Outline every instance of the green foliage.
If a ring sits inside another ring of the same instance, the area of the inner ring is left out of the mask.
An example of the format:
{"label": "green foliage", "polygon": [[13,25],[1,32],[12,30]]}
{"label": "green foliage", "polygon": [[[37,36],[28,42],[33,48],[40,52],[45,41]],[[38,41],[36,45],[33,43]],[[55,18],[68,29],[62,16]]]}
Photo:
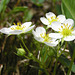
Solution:
{"label": "green foliage", "polygon": [[35,5],[39,6],[43,5],[41,4],[46,0],[31,0]]}
{"label": "green foliage", "polygon": [[46,0],[31,0],[32,2],[36,4],[38,3],[42,3]]}
{"label": "green foliage", "polygon": [[2,17],[0,19],[3,19],[5,15],[5,11],[7,7],[7,3],[8,4],[10,0],[1,0],[0,7],[0,15],[1,13],[0,17]]}
{"label": "green foliage", "polygon": [[[59,61],[65,66],[69,68],[71,61],[70,60],[65,57],[67,56],[62,55],[59,57]],[[73,63],[71,71],[74,72],[75,72],[75,65]]]}
{"label": "green foliage", "polygon": [[[75,45],[74,41],[72,41],[68,43],[68,46],[71,58],[73,58],[73,54],[75,49]],[[72,71],[75,72],[75,64],[73,64],[72,67]],[[75,53],[74,55],[74,60],[75,58]]]}
{"label": "green foliage", "polygon": [[24,11],[29,7],[24,6],[20,6],[18,7],[14,7],[12,11],[11,10],[12,13]]}
{"label": "green foliage", "polygon": [[31,20],[33,16],[33,12],[30,10],[28,9],[24,11],[23,22],[28,21],[30,21]]}
{"label": "green foliage", "polygon": [[8,3],[9,3],[10,0],[1,0],[0,7],[0,14],[1,12],[1,11],[5,11],[6,8]]}
{"label": "green foliage", "polygon": [[62,0],[62,6],[61,4],[62,9],[62,13],[65,14],[66,17],[69,18],[73,18],[75,21],[75,0]]}
{"label": "green foliage", "polygon": [[73,63],[72,68],[72,72],[74,72],[75,74],[75,65]]}
{"label": "green foliage", "polygon": [[60,5],[57,5],[56,7],[56,11],[58,15],[62,13]]}
{"label": "green foliage", "polygon": [[45,45],[44,46],[42,49],[41,54],[41,59],[43,63],[45,63],[48,57],[48,52],[47,54],[49,47]]}
{"label": "green foliage", "polygon": [[68,42],[68,46],[70,54],[71,58],[72,57],[75,46],[75,44],[72,40],[72,42]]}

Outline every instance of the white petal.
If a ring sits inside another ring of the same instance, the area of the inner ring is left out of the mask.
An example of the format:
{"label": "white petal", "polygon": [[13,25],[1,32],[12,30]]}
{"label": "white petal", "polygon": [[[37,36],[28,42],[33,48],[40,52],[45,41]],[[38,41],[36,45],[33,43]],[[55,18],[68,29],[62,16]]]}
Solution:
{"label": "white petal", "polygon": [[44,17],[41,17],[40,19],[43,24],[48,25],[49,25],[49,21]]}
{"label": "white petal", "polygon": [[66,41],[73,41],[75,38],[75,36],[68,36],[63,39]]}
{"label": "white petal", "polygon": [[58,43],[58,41],[54,41],[50,43],[48,42],[44,42],[46,45],[51,46],[56,46]]}
{"label": "white petal", "polygon": [[62,23],[66,20],[65,16],[63,15],[58,15],[57,17],[58,19],[57,20]]}
{"label": "white petal", "polygon": [[2,28],[0,31],[0,32],[6,34],[10,34],[8,33],[12,30],[9,28]]}
{"label": "white petal", "polygon": [[33,33],[34,37],[39,37],[37,33],[37,31],[36,33],[33,29],[32,31],[32,35]]}
{"label": "white petal", "polygon": [[71,32],[73,33],[71,34],[75,35],[75,30]]}
{"label": "white petal", "polygon": [[23,32],[28,32],[29,31],[35,27],[35,25],[34,25],[30,27]]}
{"label": "white petal", "polygon": [[[53,17],[57,16],[52,12],[48,12],[47,14],[46,12],[46,17],[50,19],[51,19],[52,15]],[[54,19],[55,19],[55,18],[54,17]]]}
{"label": "white petal", "polygon": [[42,42],[44,41],[44,39],[40,37],[34,37],[37,41]]}
{"label": "white petal", "polygon": [[63,37],[60,33],[51,33],[50,32],[49,37],[57,39],[59,39]]}
{"label": "white petal", "polygon": [[36,30],[35,30],[38,35],[39,37],[41,33],[43,36],[46,32],[46,30],[42,27],[37,27]]}
{"label": "white petal", "polygon": [[25,26],[26,30],[32,23],[33,22],[26,22],[21,25],[24,26]]}
{"label": "white petal", "polygon": [[53,22],[52,21],[51,28],[56,31],[60,31],[61,27],[62,24],[59,22],[55,22],[57,21]]}
{"label": "white petal", "polygon": [[37,27],[34,32],[34,29],[32,32],[35,37],[41,37],[40,34],[44,35],[46,32],[44,28],[42,27]]}
{"label": "white petal", "polygon": [[15,35],[23,33],[22,32],[22,30],[12,30],[14,31],[10,31],[9,34],[14,34]]}
{"label": "white petal", "polygon": [[69,24],[68,25],[68,26],[71,25],[71,28],[74,24],[74,20],[72,19],[66,19],[64,22],[65,25]]}
{"label": "white petal", "polygon": [[14,28],[18,25],[13,25],[8,28],[12,28],[13,27]]}

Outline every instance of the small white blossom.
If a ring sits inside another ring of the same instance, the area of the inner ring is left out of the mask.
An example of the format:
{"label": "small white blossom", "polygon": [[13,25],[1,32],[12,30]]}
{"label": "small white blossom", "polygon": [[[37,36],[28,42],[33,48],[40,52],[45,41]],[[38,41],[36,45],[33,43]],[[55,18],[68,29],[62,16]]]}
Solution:
{"label": "small white blossom", "polygon": [[60,23],[63,23],[66,19],[64,15],[58,15],[56,18],[56,16],[53,12],[50,12],[46,13],[46,19],[45,17],[41,17],[40,19],[43,24],[47,25],[48,28],[52,26],[50,25],[54,22],[58,22],[57,21]]}
{"label": "small white blossom", "polygon": [[71,41],[75,39],[75,31],[73,27],[74,23],[75,22],[71,19],[66,19],[68,20],[65,20],[63,24],[62,24],[58,22],[56,22],[52,23],[52,29],[58,32],[59,33],[52,33],[48,35],[51,37],[57,39],[59,39],[63,38],[63,40],[67,41]]}
{"label": "small white blossom", "polygon": [[59,42],[55,40],[57,39],[53,39],[49,37],[49,34],[46,34],[46,30],[42,27],[37,27],[34,32],[34,29],[32,32],[34,36],[35,39],[40,42],[44,43],[49,46],[56,46],[58,43]]}
{"label": "small white blossom", "polygon": [[0,30],[1,33],[8,34],[14,34],[15,35],[28,32],[29,31],[34,28],[35,25],[31,26],[32,22],[26,22],[21,25],[22,24],[18,22],[17,25],[15,24],[11,26],[8,28],[5,27]]}

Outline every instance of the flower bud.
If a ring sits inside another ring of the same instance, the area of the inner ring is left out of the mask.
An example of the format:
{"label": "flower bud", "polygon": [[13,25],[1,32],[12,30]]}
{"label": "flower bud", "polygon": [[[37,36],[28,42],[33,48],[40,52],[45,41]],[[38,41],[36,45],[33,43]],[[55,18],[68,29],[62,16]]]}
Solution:
{"label": "flower bud", "polygon": [[18,48],[17,53],[18,56],[24,56],[26,53],[24,49],[22,48]]}

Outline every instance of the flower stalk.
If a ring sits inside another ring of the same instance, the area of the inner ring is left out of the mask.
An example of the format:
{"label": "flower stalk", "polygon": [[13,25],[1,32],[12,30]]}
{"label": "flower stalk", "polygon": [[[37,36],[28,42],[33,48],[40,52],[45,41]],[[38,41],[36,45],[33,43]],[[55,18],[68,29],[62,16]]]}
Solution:
{"label": "flower stalk", "polygon": [[75,56],[75,47],[73,53],[73,54],[71,62],[69,69],[67,73],[67,75],[69,75],[71,71],[74,60]]}

